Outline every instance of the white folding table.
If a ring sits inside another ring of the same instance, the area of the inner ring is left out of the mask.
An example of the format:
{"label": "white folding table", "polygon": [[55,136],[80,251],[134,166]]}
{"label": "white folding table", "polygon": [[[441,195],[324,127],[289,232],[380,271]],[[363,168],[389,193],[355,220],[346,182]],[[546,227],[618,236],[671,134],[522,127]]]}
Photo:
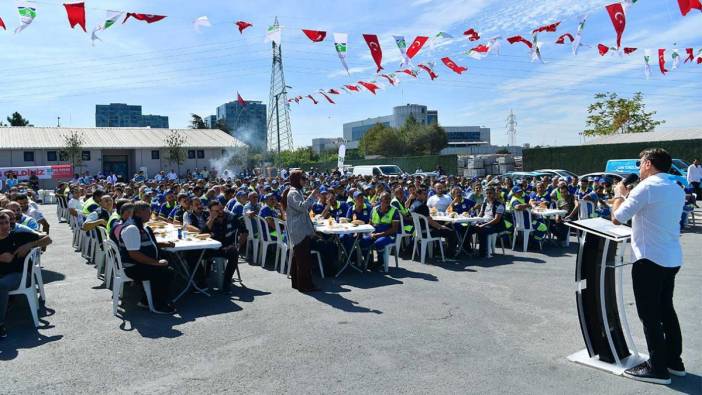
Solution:
{"label": "white folding table", "polygon": [[[157,237],[157,242],[161,243],[170,241],[175,243],[175,247],[165,248],[164,250],[172,253],[177,259],[188,279],[188,281],[184,289],[173,299],[174,303],[178,300],[192,287],[205,295],[210,296],[206,291],[198,287],[194,280],[198,268],[202,265],[205,271],[203,258],[206,250],[219,250],[222,246],[221,242],[211,239],[202,240],[195,238],[190,240],[184,239],[161,239]],[[191,273],[189,267],[183,256],[183,252],[193,251],[202,250]]]}
{"label": "white folding table", "polygon": [[[363,270],[355,266],[351,265],[351,258],[354,250],[358,250],[359,254],[361,254],[361,249],[359,244],[361,235],[372,233],[376,230],[373,226],[368,224],[355,226],[351,224],[335,224],[331,226],[325,224],[323,225],[315,225],[315,230],[320,233],[335,236],[339,245],[346,256],[345,264],[343,266],[337,273],[335,277],[338,277],[349,265],[356,270],[360,272]],[[354,242],[350,250],[347,252],[344,246],[340,239],[341,235],[354,235]]]}

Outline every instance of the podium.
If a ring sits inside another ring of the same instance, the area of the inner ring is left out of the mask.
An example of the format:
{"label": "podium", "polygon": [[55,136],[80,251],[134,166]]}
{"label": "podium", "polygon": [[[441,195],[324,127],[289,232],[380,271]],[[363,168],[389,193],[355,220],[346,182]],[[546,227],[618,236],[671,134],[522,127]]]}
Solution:
{"label": "podium", "polygon": [[648,355],[639,353],[632,339],[623,305],[622,277],[624,262],[624,253],[631,237],[631,228],[621,225],[614,225],[611,221],[601,218],[594,218],[565,223],[578,231],[579,246],[575,274],[575,285],[576,303],[580,325],[586,348],[569,356],[568,360],[618,375],[648,359]]}

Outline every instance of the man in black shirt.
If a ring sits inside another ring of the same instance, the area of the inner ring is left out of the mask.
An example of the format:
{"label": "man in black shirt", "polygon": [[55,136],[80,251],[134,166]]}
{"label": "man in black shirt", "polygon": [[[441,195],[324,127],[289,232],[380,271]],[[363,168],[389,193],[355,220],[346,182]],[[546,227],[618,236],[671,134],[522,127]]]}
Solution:
{"label": "man in black shirt", "polygon": [[426,190],[421,188],[416,190],[416,200],[411,211],[424,216],[427,217],[430,229],[430,232],[432,236],[445,238],[448,246],[447,255],[452,258],[456,256],[456,254],[458,243],[458,239],[454,230],[435,221],[431,218],[429,209],[426,204],[427,198]]}
{"label": "man in black shirt", "polygon": [[34,248],[42,248],[47,246],[52,242],[48,235],[43,236],[37,233],[31,232],[10,232],[10,219],[7,213],[0,212],[0,338],[6,337],[5,318],[9,296],[9,292],[16,289],[20,285],[25,256]]}
{"label": "man in black shirt", "polygon": [[224,273],[224,283],[222,292],[231,292],[231,282],[233,275],[237,268],[238,261],[237,232],[241,231],[244,226],[241,219],[229,212],[225,211],[221,203],[217,199],[210,201],[209,206],[210,214],[203,231],[206,233],[210,233],[212,238],[222,243],[222,247],[218,250],[213,252],[210,256],[227,258],[228,261]]}

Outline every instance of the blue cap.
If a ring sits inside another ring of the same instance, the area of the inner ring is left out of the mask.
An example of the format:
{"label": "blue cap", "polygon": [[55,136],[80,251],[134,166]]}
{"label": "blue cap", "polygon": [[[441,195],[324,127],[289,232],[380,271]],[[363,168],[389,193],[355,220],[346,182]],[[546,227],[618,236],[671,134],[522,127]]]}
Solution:
{"label": "blue cap", "polygon": [[512,189],[512,193],[518,193],[522,192],[522,190],[520,186],[514,186]]}
{"label": "blue cap", "polygon": [[236,195],[237,197],[242,196],[246,196],[248,195],[246,191],[240,190],[238,191],[237,191]]}
{"label": "blue cap", "polygon": [[275,197],[275,194],[271,193],[268,193],[264,195],[264,200],[266,200],[272,197]]}
{"label": "blue cap", "polygon": [[606,181],[606,179],[604,178],[599,178],[598,181],[598,183],[605,183]]}
{"label": "blue cap", "polygon": [[359,191],[355,191],[353,194],[353,198],[355,199],[359,197],[360,196],[364,196],[363,192]]}
{"label": "blue cap", "polygon": [[334,181],[331,183],[331,187],[334,188],[336,188],[340,186],[340,183],[338,181]]}
{"label": "blue cap", "polygon": [[566,181],[569,182],[573,181],[572,180],[572,177],[568,176],[567,178],[566,176]]}
{"label": "blue cap", "polygon": [[328,191],[326,187],[325,186],[321,186],[319,189],[319,192],[322,193],[328,193]]}

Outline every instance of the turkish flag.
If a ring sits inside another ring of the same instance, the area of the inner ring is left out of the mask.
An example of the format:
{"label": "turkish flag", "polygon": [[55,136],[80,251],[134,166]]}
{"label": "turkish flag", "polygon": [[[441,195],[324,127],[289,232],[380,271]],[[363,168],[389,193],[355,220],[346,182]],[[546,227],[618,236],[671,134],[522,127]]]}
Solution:
{"label": "turkish flag", "polygon": [[517,36],[508,37],[506,40],[511,44],[513,44],[519,42],[523,43],[529,47],[530,49],[534,46],[533,45],[530,41],[524,38],[520,35],[515,35]]}
{"label": "turkish flag", "polygon": [[322,42],[325,38],[327,33],[325,31],[321,31],[302,29],[303,32],[311,41],[316,42]]}
{"label": "turkish flag", "polygon": [[354,85],[344,85],[345,87],[351,91],[358,92],[359,90],[358,86]]}
{"label": "turkish flag", "polygon": [[307,96],[315,105],[319,103],[314,99],[314,97],[312,95],[307,95]]}
{"label": "turkish flag", "polygon": [[570,43],[574,41],[574,37],[570,33],[566,33],[558,37],[555,43],[558,44],[565,44],[565,40],[566,38],[569,39]]}
{"label": "turkish flag", "polygon": [[373,94],[375,95],[375,91],[379,89],[379,86],[371,82],[358,81],[358,83],[367,89]]}
{"label": "turkish flag", "polygon": [[637,49],[638,48],[625,47],[623,50],[624,54],[628,55],[636,51]]}
{"label": "turkish flag", "polygon": [[658,52],[659,67],[662,74],[665,75],[668,71],[665,67],[665,49],[659,49]]}
{"label": "turkish flag", "polygon": [[551,24],[542,26],[533,30],[532,33],[547,32],[556,32],[558,25],[559,27],[560,22],[558,22]]}
{"label": "turkish flag", "polygon": [[429,38],[425,36],[417,36],[410,47],[408,48],[406,53],[408,58],[411,59],[417,54]]}
{"label": "turkish flag", "polygon": [[392,86],[396,86],[397,82],[394,78],[389,75],[383,74],[381,74],[380,77],[386,78],[388,81]]}
{"label": "turkish flag", "polygon": [[65,3],[63,4],[66,10],[70,26],[73,28],[78,24],[86,33],[86,20],[84,2],[78,3]]}
{"label": "turkish flag", "polygon": [[131,17],[138,20],[144,21],[150,24],[153,23],[157,22],[165,18],[166,18],[166,16],[158,15],[147,14],[135,13],[127,13],[125,18],[122,23],[124,23]]}
{"label": "turkish flag", "polygon": [[2,27],[4,31],[5,29],[6,31],[6,27],[3,20],[2,19],[1,17],[0,19],[0,27]]}
{"label": "turkish flag", "polygon": [[688,63],[689,62],[694,61],[695,56],[694,55],[694,49],[692,48],[686,48],[686,52],[687,56],[685,60],[684,59],[684,63]]}
{"label": "turkish flag", "polygon": [[459,66],[448,57],[445,57],[441,59],[444,64],[453,71],[457,73],[458,74],[462,74],[463,72],[469,70],[465,67],[461,66]]}
{"label": "turkish flag", "polygon": [[433,80],[439,76],[428,66],[423,64],[419,64],[418,67],[426,71],[429,75],[431,80]]}
{"label": "turkish flag", "polygon": [[329,103],[334,104],[336,103],[328,96],[324,93],[322,92],[320,92],[320,93]]}
{"label": "turkish flag", "polygon": [[327,91],[327,93],[332,94],[338,95],[341,93],[335,89],[332,88]]}
{"label": "turkish flag", "polygon": [[601,43],[597,45],[600,56],[603,56],[608,53],[609,49],[609,47]]}
{"label": "turkish flag", "polygon": [[398,72],[401,72],[411,76],[415,78],[417,78],[417,76],[416,72],[410,69],[401,69],[403,70],[398,70]]}
{"label": "turkish flag", "polygon": [[478,33],[474,28],[470,28],[463,33],[467,37],[469,41],[476,41],[480,39],[480,35]]}
{"label": "turkish flag", "polygon": [[363,37],[371,53],[371,55],[377,67],[377,72],[383,69],[381,64],[382,60],[382,51],[377,35],[373,34],[363,34]]}
{"label": "turkish flag", "polygon": [[239,105],[243,107],[246,106],[247,102],[243,99],[239,93],[237,91],[237,101],[239,104]]}
{"label": "turkish flag", "polygon": [[679,5],[682,15],[685,16],[693,9],[697,9],[701,11],[702,11],[702,2],[699,0],[678,0]]}
{"label": "turkish flag", "polygon": [[617,34],[617,48],[621,48],[621,39],[626,26],[626,18],[625,14],[624,9],[621,3],[614,3],[605,7],[609,15],[612,22],[614,28]]}
{"label": "turkish flag", "polygon": [[243,21],[239,21],[235,22],[241,35],[242,34],[245,29],[253,26],[251,23]]}

